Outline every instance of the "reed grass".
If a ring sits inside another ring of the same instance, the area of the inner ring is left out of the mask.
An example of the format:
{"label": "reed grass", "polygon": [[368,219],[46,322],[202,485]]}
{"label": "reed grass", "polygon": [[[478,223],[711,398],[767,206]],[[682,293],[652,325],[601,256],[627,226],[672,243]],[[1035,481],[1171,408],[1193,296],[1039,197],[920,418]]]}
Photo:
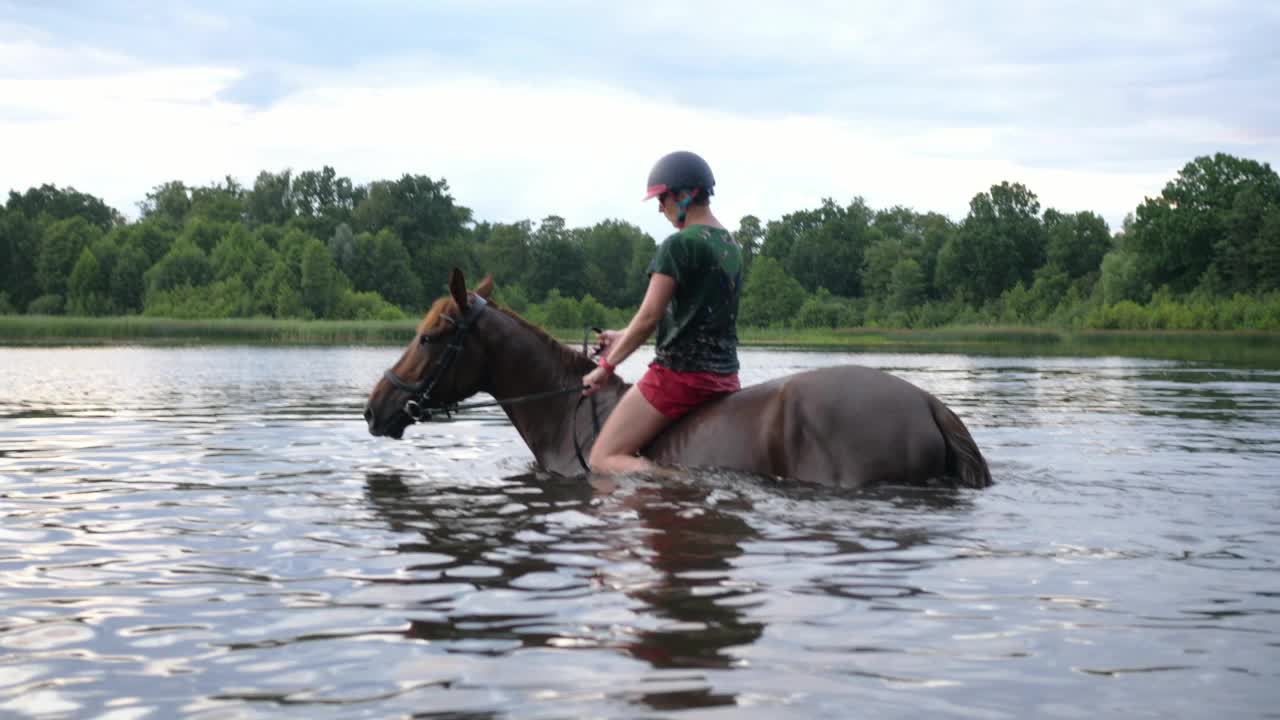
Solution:
{"label": "reed grass", "polygon": [[[740,328],[740,341],[744,347],[772,347],[857,352],[949,353],[1006,356],[1122,356],[1221,363],[1249,367],[1280,368],[1280,333],[1260,331],[1062,330],[1029,327],[955,326],[912,330],[862,328],[818,329]],[[139,316],[95,317],[0,315],[0,345],[38,345],[47,346],[137,344],[170,345],[229,344],[294,345],[403,345],[412,336],[417,320],[377,321],[312,321],[259,318],[237,319],[181,320]],[[574,348],[582,345],[582,328],[548,328],[551,334]]]}
{"label": "reed grass", "polygon": [[413,332],[417,320],[387,321],[312,321],[259,318],[184,320],[140,316],[92,317],[9,315],[0,317],[0,344],[64,344],[87,343],[110,344],[139,342],[165,344],[226,343],[276,344],[402,344]]}

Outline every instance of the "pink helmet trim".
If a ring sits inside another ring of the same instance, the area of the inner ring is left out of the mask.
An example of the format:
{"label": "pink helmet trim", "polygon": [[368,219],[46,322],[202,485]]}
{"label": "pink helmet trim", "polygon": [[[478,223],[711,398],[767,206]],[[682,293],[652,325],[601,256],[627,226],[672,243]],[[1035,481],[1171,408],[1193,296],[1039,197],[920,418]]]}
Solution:
{"label": "pink helmet trim", "polygon": [[668,191],[668,186],[665,184],[659,184],[657,185],[649,186],[647,189],[647,193],[643,199],[647,201],[647,200],[660,195]]}

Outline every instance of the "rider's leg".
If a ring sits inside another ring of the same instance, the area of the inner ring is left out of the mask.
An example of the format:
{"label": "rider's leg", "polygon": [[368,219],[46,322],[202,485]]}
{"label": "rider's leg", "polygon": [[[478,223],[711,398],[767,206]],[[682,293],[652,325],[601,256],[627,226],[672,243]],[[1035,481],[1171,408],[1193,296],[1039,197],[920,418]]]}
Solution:
{"label": "rider's leg", "polygon": [[607,419],[593,445],[589,462],[592,472],[610,474],[652,471],[657,467],[648,460],[635,454],[673,420],[653,407],[641,392],[638,386],[632,386],[624,395]]}

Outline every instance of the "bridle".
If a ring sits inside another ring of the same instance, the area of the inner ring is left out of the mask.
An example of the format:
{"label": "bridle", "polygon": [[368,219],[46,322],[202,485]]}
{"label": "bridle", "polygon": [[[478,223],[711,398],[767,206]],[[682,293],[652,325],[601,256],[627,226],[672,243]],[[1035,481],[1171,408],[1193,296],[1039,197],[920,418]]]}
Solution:
{"label": "bridle", "polygon": [[[384,371],[384,377],[393,387],[411,394],[402,409],[414,422],[426,422],[432,419],[432,410],[442,411],[447,418],[459,411],[482,407],[499,406],[532,401],[576,392],[580,393],[584,389],[581,384],[563,388],[498,400],[465,404],[437,402],[430,396],[444,373],[448,371],[462,351],[467,334],[474,327],[480,315],[489,306],[482,296],[475,295],[470,304],[470,310],[466,315],[456,320],[441,312],[441,317],[456,328],[441,357],[423,379],[415,383],[407,382],[396,374],[393,367]],[[590,472],[576,431],[573,436],[575,453],[584,471]],[[593,424],[596,434],[600,431],[594,395],[591,399]],[[421,346],[439,342],[430,338],[424,333],[420,340]],[[585,398],[580,397],[574,409],[575,428],[578,409]],[[586,340],[584,336],[584,354]]]}
{"label": "bridle", "polygon": [[[483,298],[477,295],[472,298],[470,312],[456,320],[442,313],[441,317],[454,326],[456,330],[451,336],[442,356],[423,379],[415,383],[410,383],[402,379],[394,372],[394,368],[388,368],[384,373],[384,377],[393,387],[411,394],[404,406],[405,413],[416,422],[430,421],[433,407],[432,393],[441,378],[450,368],[461,352],[468,332],[474,327],[479,316],[489,305]],[[421,346],[437,342],[424,333],[420,340]],[[434,403],[434,409],[449,412],[449,406],[442,403]]]}

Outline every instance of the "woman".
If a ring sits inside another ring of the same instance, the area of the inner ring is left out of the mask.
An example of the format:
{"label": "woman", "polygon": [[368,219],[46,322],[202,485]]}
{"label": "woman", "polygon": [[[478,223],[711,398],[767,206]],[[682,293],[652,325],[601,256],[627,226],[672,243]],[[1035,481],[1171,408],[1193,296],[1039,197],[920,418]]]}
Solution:
{"label": "woman", "polygon": [[742,257],[739,245],[711,212],[709,202],[715,182],[709,165],[699,155],[684,151],[667,154],[656,163],[649,176],[646,200],[657,197],[660,212],[677,228],[660,246],[649,268],[649,285],[639,310],[623,331],[605,331],[599,334],[600,357],[598,367],[584,377],[585,394],[596,392],[621,363],[657,329],[657,354],[642,379],[625,393],[596,438],[589,461],[593,472],[608,474],[653,470],[653,464],[636,454],[666,426],[709,400],[739,389],[736,324],[742,279]]}

